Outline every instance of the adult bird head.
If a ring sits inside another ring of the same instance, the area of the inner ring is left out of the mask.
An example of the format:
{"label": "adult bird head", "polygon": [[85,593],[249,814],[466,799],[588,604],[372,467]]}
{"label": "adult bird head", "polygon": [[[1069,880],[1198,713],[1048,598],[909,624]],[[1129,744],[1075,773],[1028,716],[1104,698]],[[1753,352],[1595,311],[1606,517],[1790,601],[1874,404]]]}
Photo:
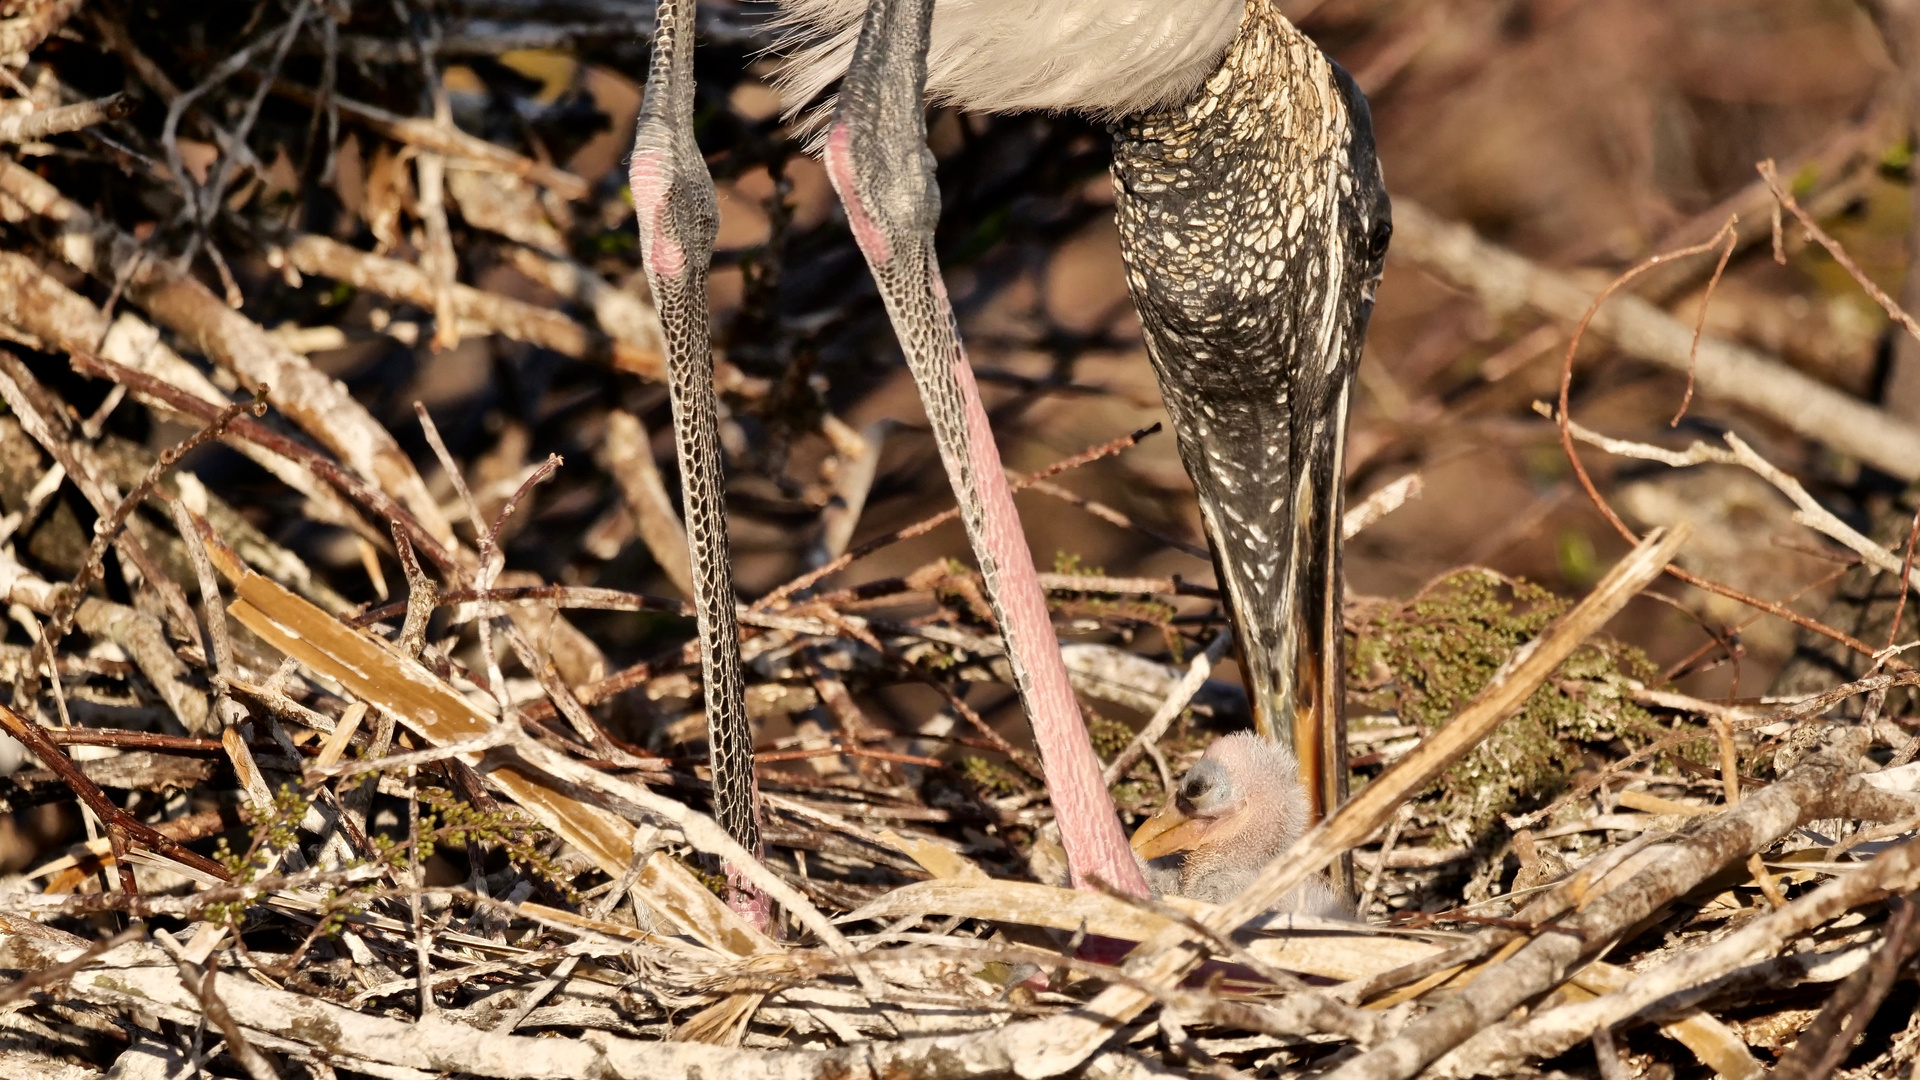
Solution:
{"label": "adult bird head", "polygon": [[1351,387],[1392,228],[1366,101],[1351,79],[1263,0],[1247,0],[1243,22],[1216,72],[1182,105],[1127,118],[1115,126],[1116,215],[1133,298],[1211,544],[1219,582],[1232,609],[1257,730],[1292,747],[1307,778],[1310,813],[1320,816],[1345,794],[1340,545],[1344,449]]}

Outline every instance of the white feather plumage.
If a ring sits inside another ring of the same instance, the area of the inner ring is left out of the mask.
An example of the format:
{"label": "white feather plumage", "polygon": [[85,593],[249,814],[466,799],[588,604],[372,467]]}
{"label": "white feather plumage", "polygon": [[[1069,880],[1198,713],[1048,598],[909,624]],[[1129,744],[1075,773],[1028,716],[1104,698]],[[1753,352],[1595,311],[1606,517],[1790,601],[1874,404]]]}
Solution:
{"label": "white feather plumage", "polygon": [[[1106,119],[1184,101],[1215,68],[1239,26],[1245,0],[936,0],[928,59],[927,97],[931,103],[985,112],[1078,110]],[[857,41],[867,0],[778,0],[784,34],[777,51],[787,58],[778,78],[781,95],[792,112],[804,107],[844,74]]]}

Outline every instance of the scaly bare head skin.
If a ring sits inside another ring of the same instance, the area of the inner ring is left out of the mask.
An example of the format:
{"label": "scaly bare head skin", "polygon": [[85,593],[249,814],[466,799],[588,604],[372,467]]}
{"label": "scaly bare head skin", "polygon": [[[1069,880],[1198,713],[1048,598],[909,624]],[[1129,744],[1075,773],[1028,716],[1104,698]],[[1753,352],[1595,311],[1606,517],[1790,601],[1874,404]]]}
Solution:
{"label": "scaly bare head skin", "polygon": [[[1187,100],[1217,65],[1241,20],[1243,0],[940,0],[934,8],[927,62],[927,102],[981,112],[1081,111],[1106,120]],[[793,113],[807,106],[845,73],[855,49],[867,0],[779,0],[782,40],[775,50],[786,59],[777,80],[784,100]]]}
{"label": "scaly bare head skin", "polygon": [[[1284,746],[1248,731],[1219,738],[1184,776],[1168,806],[1143,824],[1131,839],[1135,852],[1147,865],[1149,878],[1161,891],[1221,904],[1235,898],[1270,862],[1292,848],[1309,825],[1309,809],[1294,757]],[[1315,879],[1282,901],[1281,910],[1328,915],[1349,915],[1321,880]],[[1169,890],[1170,873],[1177,863],[1177,886]]]}
{"label": "scaly bare head skin", "polygon": [[1187,471],[1193,480],[1222,586],[1234,616],[1258,730],[1293,747],[1315,816],[1340,799],[1343,761],[1339,531],[1343,492],[1341,463],[1350,392],[1391,230],[1390,209],[1375,152],[1367,104],[1351,79],[1264,0],[1247,0],[1243,23],[1219,66],[1190,101],[1161,111],[1129,117],[1115,125],[1116,217],[1131,290]]}

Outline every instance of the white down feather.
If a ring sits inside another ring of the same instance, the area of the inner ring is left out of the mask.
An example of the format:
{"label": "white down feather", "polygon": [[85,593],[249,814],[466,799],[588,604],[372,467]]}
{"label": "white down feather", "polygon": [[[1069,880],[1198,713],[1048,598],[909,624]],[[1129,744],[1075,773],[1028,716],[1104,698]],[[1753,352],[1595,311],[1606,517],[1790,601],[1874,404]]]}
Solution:
{"label": "white down feather", "polygon": [[[1074,110],[1109,119],[1185,100],[1214,69],[1238,28],[1245,0],[936,0],[931,28],[927,92],[928,102],[984,112]],[[776,49],[787,61],[779,74],[779,88],[789,111],[799,111],[844,74],[857,42],[866,0],[778,0],[783,37]]]}

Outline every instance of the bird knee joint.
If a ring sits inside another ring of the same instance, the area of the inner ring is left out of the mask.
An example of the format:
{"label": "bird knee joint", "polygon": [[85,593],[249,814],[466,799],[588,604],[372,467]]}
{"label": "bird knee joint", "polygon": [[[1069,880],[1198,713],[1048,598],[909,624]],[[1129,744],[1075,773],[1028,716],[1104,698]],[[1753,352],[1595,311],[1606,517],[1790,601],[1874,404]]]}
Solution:
{"label": "bird knee joint", "polygon": [[829,177],[847,209],[850,227],[863,251],[877,264],[890,261],[895,240],[915,235],[930,235],[938,221],[939,203],[932,155],[921,142],[897,154],[885,138],[864,132],[856,134],[856,123],[839,118],[830,131],[825,156]]}
{"label": "bird knee joint", "polygon": [[711,182],[701,162],[694,171],[685,166],[685,157],[667,141],[647,139],[644,127],[629,166],[629,179],[635,207],[643,260],[652,272],[664,278],[681,279],[695,263],[703,267],[717,235],[717,207]]}

